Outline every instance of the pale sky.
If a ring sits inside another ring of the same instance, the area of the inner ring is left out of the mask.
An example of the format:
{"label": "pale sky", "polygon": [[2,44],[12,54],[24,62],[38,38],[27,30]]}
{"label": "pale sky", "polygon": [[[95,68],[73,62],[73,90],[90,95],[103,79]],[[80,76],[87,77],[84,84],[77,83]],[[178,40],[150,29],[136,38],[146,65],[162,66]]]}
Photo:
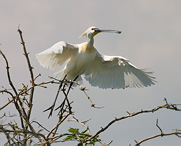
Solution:
{"label": "pale sky", "polygon": [[[22,83],[29,84],[29,74],[23,53],[18,32],[17,31],[19,25],[22,30],[27,49],[30,54],[31,63],[34,68],[35,77],[40,73],[43,75],[36,81],[40,82],[48,80],[48,76],[52,76],[55,71],[51,71],[40,66],[35,58],[36,54],[48,48],[59,41],[65,41],[68,43],[76,44],[87,40],[85,38],[79,39],[79,37],[89,26],[95,26],[101,29],[117,29],[122,31],[121,35],[103,33],[96,36],[94,45],[100,53],[108,55],[118,55],[126,58],[137,67],[147,69],[147,71],[153,71],[157,81],[156,85],[145,88],[137,88],[113,90],[109,89],[104,90],[96,87],[92,87],[84,80],[83,86],[86,86],[89,90],[87,91],[93,102],[98,106],[104,106],[104,109],[95,109],[90,107],[90,103],[85,95],[76,88],[71,93],[69,98],[74,101],[73,108],[75,112],[75,117],[82,121],[92,118],[92,120],[87,123],[93,134],[105,126],[116,117],[118,118],[127,115],[126,111],[132,112],[136,112],[142,109],[151,109],[166,103],[162,100],[166,97],[169,103],[176,103],[181,104],[181,88],[180,84],[181,78],[181,70],[179,64],[181,61],[181,0],[137,0],[108,1],[102,0],[97,1],[93,0],[89,1],[85,0],[69,1],[65,0],[57,1],[38,0],[25,1],[21,0],[7,1],[2,1],[0,7],[0,48],[6,55],[9,61],[12,79],[17,88],[22,88]],[[126,146],[135,144],[134,140],[139,141],[143,139],[161,133],[156,126],[156,119],[159,119],[159,124],[164,133],[173,132],[173,129],[181,129],[181,113],[167,110],[161,110],[153,114],[144,114],[125,120],[117,122],[110,127],[104,133],[100,134],[100,138],[106,143],[113,140],[112,146],[117,146],[119,145]],[[32,114],[32,120],[36,120],[50,129],[56,121],[56,113],[55,111],[53,117],[47,120],[48,113],[41,112],[52,104],[58,87],[52,84],[48,89],[38,88],[35,90],[34,107]],[[155,139],[144,143],[145,146],[161,145],[168,146],[179,146],[181,143],[181,139],[175,136],[171,136]],[[0,87],[9,87],[7,83],[4,60],[0,56]],[[78,127],[84,129],[78,124],[70,122],[62,125],[59,131],[61,133],[67,132],[68,127]],[[1,105],[7,100],[6,96],[0,95]],[[0,115],[10,110],[13,114],[14,105],[11,108],[1,111]],[[71,142],[61,143],[62,146],[76,145]],[[4,136],[0,135],[0,144]]]}

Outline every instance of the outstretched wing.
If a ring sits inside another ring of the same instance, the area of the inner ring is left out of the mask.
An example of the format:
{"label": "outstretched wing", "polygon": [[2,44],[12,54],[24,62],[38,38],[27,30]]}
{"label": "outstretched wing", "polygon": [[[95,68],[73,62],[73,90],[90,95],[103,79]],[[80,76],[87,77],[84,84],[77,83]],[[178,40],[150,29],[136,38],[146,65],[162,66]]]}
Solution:
{"label": "outstretched wing", "polygon": [[108,56],[100,54],[97,50],[97,54],[94,61],[86,70],[85,75],[85,79],[93,86],[97,86],[101,88],[113,88],[111,89],[118,88],[137,87],[146,87],[155,84],[155,78],[151,76],[151,72],[145,72],[144,70],[140,69],[139,69],[128,61],[127,59],[120,56]]}
{"label": "outstretched wing", "polygon": [[73,55],[75,55],[78,51],[78,45],[72,45],[68,44],[63,41],[59,42],[54,45],[48,49],[36,55],[36,59],[37,59],[41,66],[46,67],[44,68],[54,69],[59,65],[61,65]]}

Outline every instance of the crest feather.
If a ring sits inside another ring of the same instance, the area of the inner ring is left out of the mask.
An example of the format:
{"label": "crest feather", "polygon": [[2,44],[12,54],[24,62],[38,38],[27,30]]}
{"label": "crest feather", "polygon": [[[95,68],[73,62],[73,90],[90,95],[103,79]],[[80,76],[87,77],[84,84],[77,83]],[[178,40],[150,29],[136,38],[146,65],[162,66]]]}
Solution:
{"label": "crest feather", "polygon": [[85,36],[87,36],[87,31],[86,31],[78,38],[81,38]]}

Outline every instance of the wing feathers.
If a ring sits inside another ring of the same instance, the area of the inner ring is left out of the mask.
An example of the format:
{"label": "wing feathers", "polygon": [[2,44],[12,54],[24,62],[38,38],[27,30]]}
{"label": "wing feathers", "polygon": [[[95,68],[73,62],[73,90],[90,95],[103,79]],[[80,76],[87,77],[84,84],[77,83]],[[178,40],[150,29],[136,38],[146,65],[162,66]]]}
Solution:
{"label": "wing feathers", "polygon": [[46,67],[44,68],[54,69],[59,65],[61,65],[73,55],[71,54],[74,54],[78,52],[78,46],[76,45],[72,45],[68,44],[63,41],[62,41],[60,42],[59,42],[54,45],[48,49],[36,55],[36,57],[41,66]]}
{"label": "wing feathers", "polygon": [[[155,84],[155,78],[151,76],[151,73],[138,68],[129,62],[127,59],[120,56],[108,56],[100,54],[96,49],[97,54],[93,62],[90,62],[90,64],[86,66],[84,74],[85,74],[85,79],[93,86],[97,86],[101,88],[118,88],[137,87],[146,87]],[[59,65],[61,65],[66,61],[72,57],[79,53],[79,47],[78,45],[74,45],[68,44],[62,41],[54,45],[50,48],[36,55],[36,57],[38,61],[43,67],[53,69]],[[63,70],[56,74],[57,78],[62,78],[63,74],[64,74]]]}
{"label": "wing feathers", "polygon": [[99,53],[98,52],[94,62],[88,67],[85,73],[85,79],[93,86],[97,86],[101,88],[113,88],[140,87],[146,87],[155,84],[155,78],[149,75],[152,73],[146,72],[145,71],[137,68],[137,67],[133,65],[125,58],[118,56],[108,56],[102,55]]}

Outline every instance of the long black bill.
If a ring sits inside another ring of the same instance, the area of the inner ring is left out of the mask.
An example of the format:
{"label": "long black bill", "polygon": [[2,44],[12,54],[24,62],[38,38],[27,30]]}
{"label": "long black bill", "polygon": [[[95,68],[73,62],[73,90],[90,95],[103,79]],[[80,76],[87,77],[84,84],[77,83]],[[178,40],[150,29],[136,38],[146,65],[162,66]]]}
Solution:
{"label": "long black bill", "polygon": [[95,32],[103,32],[116,33],[120,34],[122,32],[118,30],[105,30],[95,29]]}

